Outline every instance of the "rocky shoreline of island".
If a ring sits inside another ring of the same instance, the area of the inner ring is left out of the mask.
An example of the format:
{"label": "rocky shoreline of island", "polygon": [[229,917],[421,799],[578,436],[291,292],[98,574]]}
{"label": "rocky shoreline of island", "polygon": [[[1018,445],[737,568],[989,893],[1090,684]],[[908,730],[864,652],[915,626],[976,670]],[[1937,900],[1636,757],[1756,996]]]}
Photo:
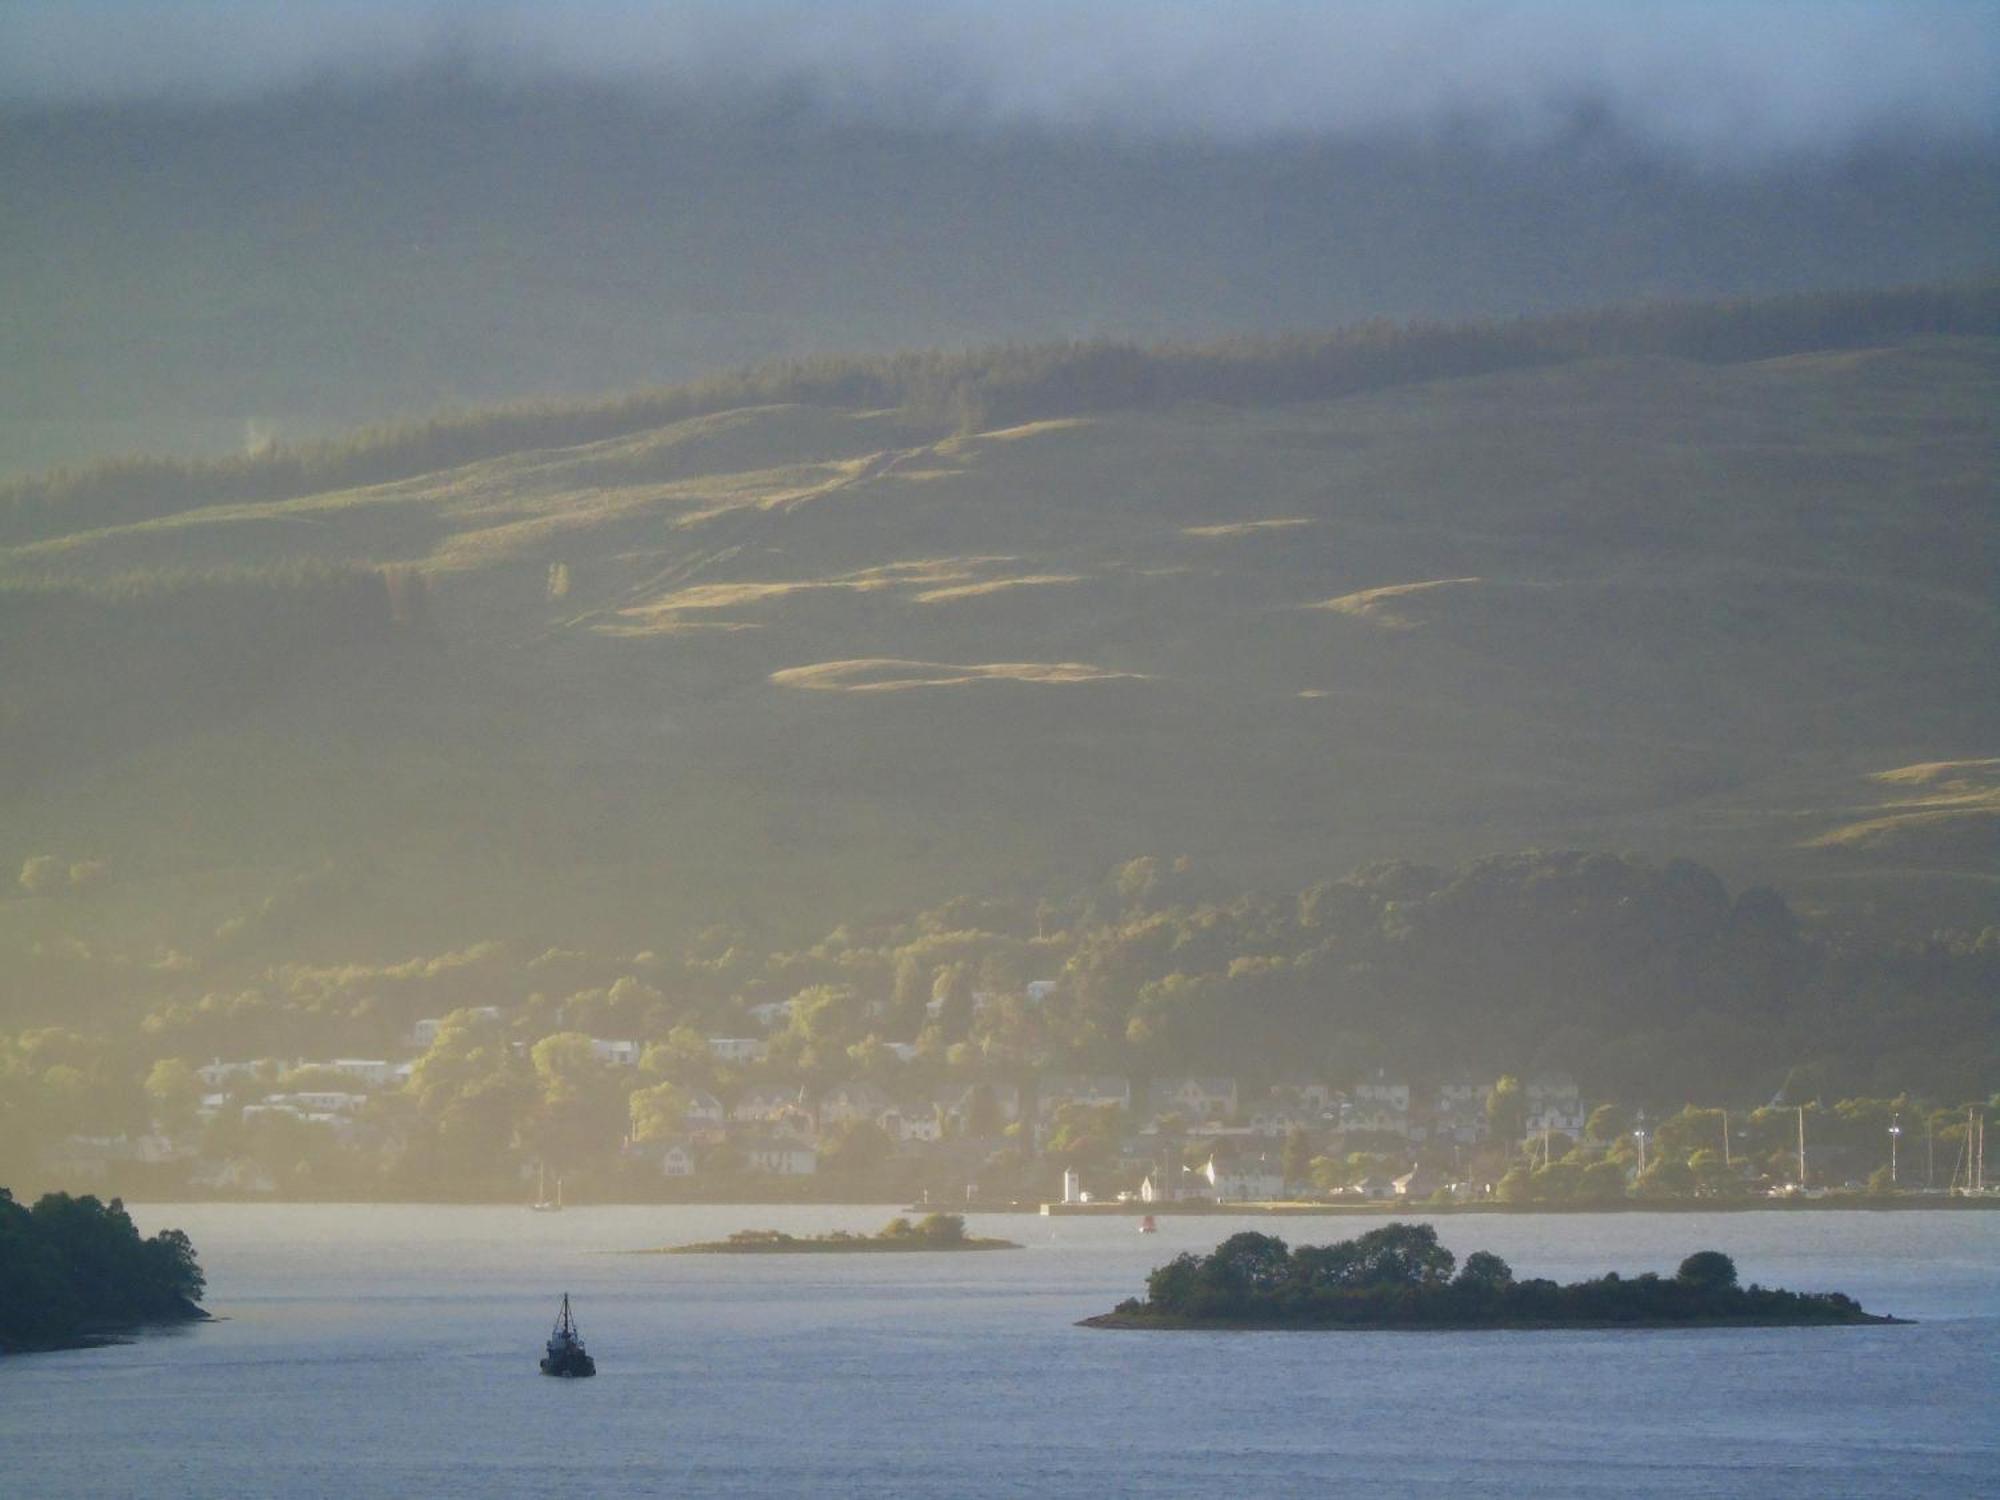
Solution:
{"label": "rocky shoreline of island", "polygon": [[1482,1250],[1469,1255],[1461,1269],[1429,1224],[1393,1223],[1350,1241],[1290,1249],[1278,1238],[1250,1231],[1231,1236],[1206,1257],[1186,1253],[1151,1272],[1145,1299],[1129,1299],[1110,1312],[1081,1320],[1079,1326],[1101,1329],[1244,1331],[1312,1330],[1319,1331],[1628,1330],[1889,1325],[1909,1320],[1868,1312],[1846,1294],[1740,1286],[1734,1260],[1717,1250],[1698,1251],[1684,1259],[1673,1276],[1617,1274],[1564,1285],[1541,1278],[1518,1280],[1501,1257]]}

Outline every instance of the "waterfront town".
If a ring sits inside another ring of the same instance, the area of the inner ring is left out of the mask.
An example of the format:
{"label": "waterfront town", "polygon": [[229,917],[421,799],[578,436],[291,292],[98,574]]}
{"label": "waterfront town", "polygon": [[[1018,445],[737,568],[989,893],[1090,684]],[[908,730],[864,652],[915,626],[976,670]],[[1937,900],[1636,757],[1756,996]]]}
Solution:
{"label": "waterfront town", "polygon": [[[1152,1205],[1297,1203],[1606,1204],[1629,1199],[1780,1197],[1844,1192],[1961,1194],[1985,1189],[1984,1107],[1899,1098],[1691,1105],[1666,1113],[1588,1095],[1568,1076],[1414,1079],[1379,1070],[1351,1077],[1001,1073],[920,1045],[869,1040],[851,1050],[853,1077],[806,1083],[774,1055],[774,1040],[796,1021],[792,1001],[755,1007],[757,1034],[697,1036],[682,1028],[660,1043],[558,1031],[529,1042],[502,1007],[477,1005],[415,1022],[396,1057],[161,1059],[147,1075],[145,1126],[109,1134],[79,1130],[46,1143],[40,1164],[52,1179],[118,1191],[225,1197],[348,1197],[373,1193],[556,1200],[638,1201],[702,1198],[926,1197],[934,1201]],[[1049,999],[1054,981],[1029,981],[1014,1001],[1034,1006]],[[458,1090],[445,1118],[426,1120],[426,1095]]]}

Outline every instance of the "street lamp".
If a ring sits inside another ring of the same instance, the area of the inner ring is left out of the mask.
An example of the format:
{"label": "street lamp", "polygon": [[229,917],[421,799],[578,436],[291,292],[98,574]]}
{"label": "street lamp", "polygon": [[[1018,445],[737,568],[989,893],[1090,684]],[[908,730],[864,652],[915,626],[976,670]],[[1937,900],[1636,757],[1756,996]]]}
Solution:
{"label": "street lamp", "polygon": [[1901,1133],[1900,1115],[1892,1116],[1892,1121],[1888,1129],[1891,1147],[1891,1182],[1893,1188],[1897,1182],[1897,1153],[1898,1139]]}
{"label": "street lamp", "polygon": [[1645,1153],[1646,1135],[1645,1128],[1641,1127],[1634,1130],[1633,1135],[1637,1143],[1638,1161],[1638,1175],[1644,1177],[1646,1170],[1646,1157]]}

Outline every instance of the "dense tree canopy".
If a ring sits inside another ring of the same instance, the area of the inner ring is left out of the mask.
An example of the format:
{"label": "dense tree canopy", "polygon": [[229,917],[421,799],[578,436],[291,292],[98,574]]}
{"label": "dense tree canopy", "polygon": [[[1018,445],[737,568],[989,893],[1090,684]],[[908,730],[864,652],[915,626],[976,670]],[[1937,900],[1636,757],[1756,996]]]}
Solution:
{"label": "dense tree canopy", "polygon": [[8,1189],[0,1188],[0,1349],[61,1342],[91,1329],[185,1316],[206,1285],[187,1235],[168,1229],[144,1240],[118,1199],[107,1205],[92,1196],[45,1195],[30,1209],[16,1203]]}

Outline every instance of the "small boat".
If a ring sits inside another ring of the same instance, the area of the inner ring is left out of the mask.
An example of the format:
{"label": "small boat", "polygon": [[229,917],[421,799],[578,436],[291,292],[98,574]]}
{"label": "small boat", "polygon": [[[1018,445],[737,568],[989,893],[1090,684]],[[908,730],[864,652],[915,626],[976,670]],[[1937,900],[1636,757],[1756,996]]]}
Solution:
{"label": "small boat", "polygon": [[587,1352],[578,1332],[571,1310],[569,1296],[564,1293],[559,1318],[547,1343],[547,1353],[539,1362],[540,1371],[545,1375],[566,1378],[590,1377],[595,1374],[594,1360]]}
{"label": "small boat", "polygon": [[1141,1234],[1149,1234],[1157,1232],[1157,1225],[1154,1215],[1148,1214],[1141,1218],[1138,1229]]}
{"label": "small boat", "polygon": [[556,1190],[553,1200],[548,1196],[546,1166],[541,1168],[538,1198],[531,1206],[531,1210],[537,1212],[557,1212],[563,1209],[561,1179],[559,1174],[556,1180]]}

